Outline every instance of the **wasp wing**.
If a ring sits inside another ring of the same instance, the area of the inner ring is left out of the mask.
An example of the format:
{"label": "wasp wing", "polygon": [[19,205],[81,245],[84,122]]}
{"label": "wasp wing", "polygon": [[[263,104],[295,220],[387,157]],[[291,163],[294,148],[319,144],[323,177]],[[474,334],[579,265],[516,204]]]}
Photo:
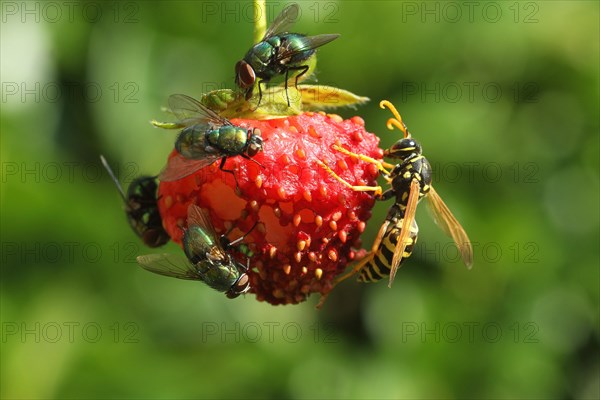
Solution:
{"label": "wasp wing", "polygon": [[274,20],[270,25],[265,34],[263,41],[271,37],[284,32],[294,23],[295,23],[298,18],[299,12],[299,5],[294,3],[284,8],[280,13]]}
{"label": "wasp wing", "polygon": [[396,272],[399,267],[403,257],[404,252],[409,242],[410,235],[415,219],[420,190],[420,184],[415,178],[411,182],[410,189],[400,234],[397,240],[396,247],[393,256],[390,270],[389,287],[392,285]]}
{"label": "wasp wing", "polygon": [[206,157],[199,159],[191,159],[184,157],[180,154],[170,157],[165,167],[159,175],[159,179],[166,182],[179,180],[213,163],[223,156],[218,154],[207,153]]}
{"label": "wasp wing", "polygon": [[473,252],[471,243],[465,231],[432,186],[428,195],[428,204],[437,225],[449,236],[453,239],[459,249],[464,263],[470,269],[473,263]]}
{"label": "wasp wing", "polygon": [[192,264],[182,255],[170,254],[149,254],[136,257],[137,263],[143,268],[149,271],[160,275],[189,280],[202,280],[200,276]]}
{"label": "wasp wing", "polygon": [[341,35],[337,34],[323,34],[304,38],[305,42],[302,46],[294,47],[290,47],[284,46],[280,48],[278,53],[274,60],[278,62],[294,56],[308,50],[312,50],[324,45],[336,39]]}
{"label": "wasp wing", "polygon": [[184,126],[189,126],[197,124],[208,123],[212,124],[214,126],[231,125],[231,123],[226,119],[222,117],[198,101],[189,96],[181,94],[174,94],[169,97],[169,106],[174,115],[180,120],[177,122]]}

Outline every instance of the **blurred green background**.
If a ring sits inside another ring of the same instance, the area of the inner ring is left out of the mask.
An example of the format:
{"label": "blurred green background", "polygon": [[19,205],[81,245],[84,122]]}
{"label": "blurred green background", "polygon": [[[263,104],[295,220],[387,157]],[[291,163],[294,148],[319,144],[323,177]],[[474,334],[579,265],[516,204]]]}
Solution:
{"label": "blurred green background", "polygon": [[[197,95],[208,90],[233,87],[233,67],[252,44],[251,2],[185,1],[111,2],[3,2],[1,31],[1,183],[2,287],[1,398],[522,398],[599,398],[599,115],[599,3],[587,1],[492,2],[300,1],[302,16],[295,29],[306,34],[341,33],[341,38],[321,49],[316,73],[320,83],[338,86],[373,99],[360,109],[338,111],[344,118],[359,114],[388,147],[399,135],[383,127],[389,114],[376,106],[382,98],[394,102],[435,168],[434,185],[469,233],[475,249],[474,269],[466,271],[454,249],[421,206],[417,218],[421,229],[418,246],[398,274],[393,288],[347,282],[333,291],[323,311],[316,312],[317,295],[302,305],[273,307],[250,296],[232,301],[200,284],[159,277],[137,268],[134,256],[150,252],[128,228],[116,190],[101,168],[97,155],[104,154],[127,185],[136,174],[159,172],[173,143],[173,135],[152,128],[147,121],[164,116],[160,110],[170,93]],[[390,204],[378,204],[362,243],[369,247]],[[285,6],[285,2],[268,2],[269,22]],[[164,251],[179,251],[170,243]]]}

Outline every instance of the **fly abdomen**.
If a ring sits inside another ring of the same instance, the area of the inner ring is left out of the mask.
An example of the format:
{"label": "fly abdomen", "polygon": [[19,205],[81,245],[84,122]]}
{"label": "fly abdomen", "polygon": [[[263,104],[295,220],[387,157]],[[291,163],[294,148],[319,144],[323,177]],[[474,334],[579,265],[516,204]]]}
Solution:
{"label": "fly abdomen", "polygon": [[198,124],[186,128],[182,130],[177,139],[175,145],[175,149],[184,157],[188,159],[201,159],[208,153],[207,148],[209,145],[207,138],[207,136],[212,130],[207,131],[207,126]]}
{"label": "fly abdomen", "polygon": [[[283,64],[290,63],[300,63],[305,61],[311,57],[315,52],[315,48],[310,48],[308,38],[304,35],[293,33],[282,34],[280,45],[285,51],[290,52],[290,57],[283,59],[279,62]],[[294,49],[306,49],[301,51],[289,51]]]}
{"label": "fly abdomen", "polygon": [[279,47],[280,41],[279,37],[274,37],[267,41],[258,42],[246,55],[244,59],[249,65],[253,66],[256,74],[259,78],[268,80],[278,73],[278,71],[271,68],[271,61],[276,54],[277,48]]}

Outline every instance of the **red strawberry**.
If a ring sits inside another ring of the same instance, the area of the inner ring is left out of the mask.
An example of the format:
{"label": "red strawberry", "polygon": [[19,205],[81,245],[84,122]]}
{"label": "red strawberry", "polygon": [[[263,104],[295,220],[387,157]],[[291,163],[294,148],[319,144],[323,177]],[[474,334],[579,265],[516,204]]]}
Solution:
{"label": "red strawberry", "polygon": [[[159,183],[159,207],[164,226],[175,242],[180,244],[188,207],[192,203],[208,210],[216,231],[221,234],[233,227],[228,236],[231,241],[247,233],[258,219],[259,223],[244,240],[254,253],[249,271],[251,290],[259,300],[275,304],[299,303],[305,300],[308,294],[315,292],[325,294],[331,290],[334,278],[343,271],[356,254],[352,249],[361,247],[359,239],[375,201],[372,193],[352,191],[333,178],[317,164],[317,160],[322,160],[344,179],[355,185],[375,185],[378,172],[374,165],[362,162],[330,148],[335,143],[353,152],[381,159],[382,151],[378,147],[379,138],[364,129],[364,122],[359,116],[344,121],[340,116],[307,112],[300,115],[267,120],[231,119],[232,124],[260,129],[264,143],[263,150],[250,160],[238,156],[227,159],[224,169],[234,170],[237,183],[232,174],[221,172],[218,162],[178,181]],[[235,254],[239,261],[246,264],[246,256]]]}

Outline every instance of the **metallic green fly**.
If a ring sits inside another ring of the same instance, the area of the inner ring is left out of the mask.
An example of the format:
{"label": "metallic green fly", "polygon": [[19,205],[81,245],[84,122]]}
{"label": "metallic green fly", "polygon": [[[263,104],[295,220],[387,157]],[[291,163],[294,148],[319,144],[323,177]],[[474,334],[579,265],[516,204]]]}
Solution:
{"label": "metallic green fly", "polygon": [[231,255],[234,247],[245,238],[247,234],[233,241],[229,241],[225,234],[218,237],[210,221],[206,212],[197,206],[192,204],[188,209],[187,227],[182,240],[185,254],[187,259],[181,255],[171,254],[151,254],[137,257],[138,265],[147,270],[162,275],[182,279],[202,281],[215,290],[223,292],[230,298],[234,298],[248,291],[250,287],[249,278],[247,274],[248,267],[235,260]]}
{"label": "metallic green fly", "polygon": [[166,168],[159,174],[159,179],[163,181],[175,181],[183,178],[221,159],[220,169],[233,175],[233,171],[223,169],[227,157],[239,156],[249,159],[262,150],[263,143],[260,130],[255,128],[246,128],[234,125],[228,120],[222,117],[193,98],[182,94],[176,94],[169,97],[169,106],[174,115],[179,119],[177,125],[184,127],[176,140],[175,147],[178,153],[169,159]]}
{"label": "metallic green fly", "polygon": [[316,58],[315,49],[338,38],[340,34],[324,34],[310,37],[300,34],[287,32],[288,28],[296,21],[299,13],[299,5],[291,4],[284,9],[276,18],[267,31],[261,42],[255,44],[235,66],[235,84],[244,91],[247,100],[252,96],[253,88],[258,78],[259,99],[258,106],[262,98],[261,82],[268,83],[273,77],[285,75],[285,89],[289,107],[290,106],[289,97],[287,93],[288,81],[295,77],[296,87],[301,77],[309,77],[316,65]]}

